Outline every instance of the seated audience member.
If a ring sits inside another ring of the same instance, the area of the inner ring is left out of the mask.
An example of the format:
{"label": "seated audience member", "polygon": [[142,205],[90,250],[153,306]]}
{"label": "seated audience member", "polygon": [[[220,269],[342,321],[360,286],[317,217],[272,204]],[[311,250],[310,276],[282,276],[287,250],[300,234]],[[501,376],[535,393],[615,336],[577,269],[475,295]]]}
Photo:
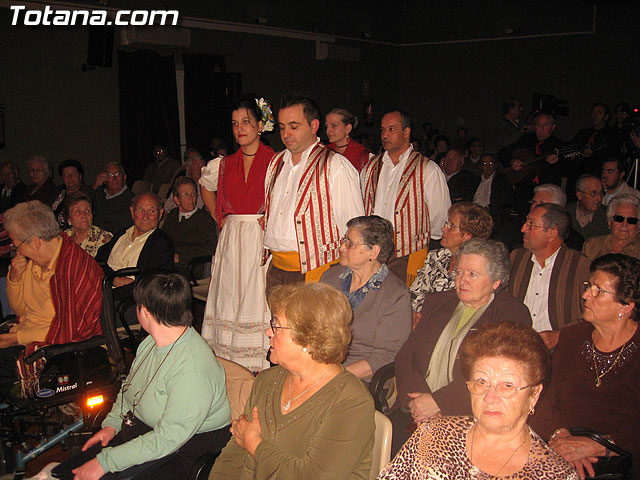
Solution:
{"label": "seated audience member", "polygon": [[113,237],[112,233],[103,230],[91,223],[93,219],[91,198],[83,192],[79,191],[66,195],[64,203],[64,211],[65,221],[72,227],[64,231],[71,238],[85,251],[94,258],[99,248],[110,241]]}
{"label": "seated audience member", "polygon": [[190,261],[196,256],[213,255],[216,247],[217,237],[217,230],[215,222],[207,213],[197,207],[197,185],[193,179],[185,177],[180,177],[175,181],[173,196],[178,208],[173,210],[168,214],[162,229],[172,240],[175,247],[174,261],[176,269],[179,273],[187,274]]}
{"label": "seated audience member", "polygon": [[[115,233],[111,241],[101,247],[96,256],[96,260],[104,266],[107,271],[116,271],[123,268],[136,267],[143,273],[156,270],[173,271],[174,265],[174,246],[170,237],[157,227],[163,212],[160,199],[155,194],[147,192],[135,196],[131,201],[130,212],[133,222],[133,226]],[[121,291],[116,298],[121,299],[132,292],[133,279],[129,277],[116,277],[112,285],[117,288],[129,285],[131,287]]]}
{"label": "seated audience member", "polygon": [[328,148],[332,149],[346,157],[359,172],[363,169],[368,160],[371,152],[361,145],[350,138],[350,133],[357,127],[357,122],[352,113],[345,109],[341,108],[333,108],[326,116],[325,122],[326,132],[329,142]]}
{"label": "seated audience member", "polygon": [[632,453],[635,478],[639,478],[640,442],[640,385],[637,380],[640,373],[640,331],[637,324],[640,319],[640,261],[629,256],[618,254],[607,254],[591,263],[589,281],[585,282],[583,322],[561,330],[559,340],[553,352],[550,383],[530,424],[544,438],[549,440],[549,445],[577,468],[581,478],[588,474],[593,476],[602,461],[612,453],[603,446],[586,437],[571,435],[570,429],[578,427],[592,430]]}
{"label": "seated audience member", "polygon": [[502,110],[503,116],[496,130],[496,137],[495,152],[503,148],[516,142],[522,135],[520,120],[523,110],[521,102],[517,98],[509,96],[502,103]]}
{"label": "seated audience member", "polygon": [[497,161],[494,154],[488,153],[481,155],[478,165],[481,172],[480,182],[473,196],[473,202],[481,206],[488,208],[497,231],[504,224],[503,217],[508,213],[504,210],[513,203],[513,187],[502,172],[497,171]]}
{"label": "seated audience member", "polygon": [[571,218],[572,228],[576,230],[585,240],[594,236],[606,234],[608,230],[607,222],[606,209],[601,203],[604,194],[602,184],[600,178],[591,174],[584,174],[577,179],[576,186],[576,194],[578,201],[567,205],[566,209]]}
{"label": "seated audience member", "polygon": [[230,408],[226,393],[225,372],[208,345],[192,327],[191,290],[187,279],[177,274],[158,274],[144,276],[135,284],[134,295],[139,323],[149,334],[139,346],[128,376],[110,412],[102,423],[102,428],[85,443],[81,453],[54,468],[52,475],[74,475],[78,479],[96,479],[100,478],[173,480],[190,478],[191,470],[198,459],[206,453],[214,454],[220,451],[229,439]]}
{"label": "seated audience member", "polygon": [[467,143],[466,148],[467,154],[464,159],[464,163],[463,168],[468,171],[476,175],[476,176],[480,176],[482,172],[481,173],[480,161],[482,156],[484,152],[484,144],[479,138],[473,137]]}
{"label": "seated audience member", "polygon": [[503,244],[490,240],[475,238],[464,242],[456,253],[456,290],[426,296],[423,308],[424,316],[401,349],[395,359],[395,370],[398,395],[390,415],[393,425],[393,452],[397,451],[410,435],[412,423],[419,424],[430,419],[440,413],[444,415],[467,415],[472,413],[464,378],[457,358],[459,346],[470,331],[483,324],[508,320],[531,326],[531,317],[526,307],[507,292],[510,268],[509,255]]}
{"label": "seated audience member", "polygon": [[[551,203],[559,206],[565,209],[567,202],[567,196],[558,185],[551,184],[543,184],[535,187],[533,197],[530,202],[530,210],[543,203]],[[571,226],[570,226],[568,235],[564,242],[569,248],[580,251],[584,242],[584,237],[580,234]]]}
{"label": "seated audience member", "polygon": [[421,317],[421,313],[426,295],[433,293],[451,290],[455,288],[456,253],[462,243],[472,238],[480,238],[487,239],[491,235],[493,222],[486,209],[477,205],[466,202],[460,202],[451,206],[447,211],[448,218],[444,225],[441,243],[442,248],[430,250],[423,267],[418,271],[416,280],[412,284],[410,288],[412,300],[412,309],[414,313],[414,328]]}
{"label": "seated audience member", "polygon": [[56,198],[58,193],[57,188],[52,181],[53,173],[51,163],[43,156],[36,155],[29,158],[27,161],[29,176],[32,184],[27,187],[22,201],[28,201],[37,200],[50,207]]}
{"label": "seated audience member", "polygon": [[18,318],[18,322],[9,333],[0,335],[0,355],[1,389],[5,391],[6,387],[15,380],[15,359],[28,343],[35,342],[57,344],[84,340],[101,333],[100,316],[102,301],[102,271],[94,260],[74,243],[67,235],[62,233],[49,207],[36,200],[19,204],[6,212],[4,225],[17,252],[11,263],[7,284],[7,294],[12,308]]}
{"label": "seated audience member", "polygon": [[422,423],[393,460],[381,473],[377,480],[496,478],[578,480],[578,474],[569,463],[553,451],[527,424],[528,416],[533,413],[550,370],[549,356],[543,341],[531,327],[510,322],[483,324],[467,335],[460,347],[460,366],[470,397],[473,416],[437,417]]}
{"label": "seated audience member", "polygon": [[23,200],[27,186],[23,183],[19,177],[19,170],[17,165],[13,162],[9,162],[5,161],[0,163],[0,180],[2,183],[0,187],[1,188],[0,199],[0,213],[4,212],[8,209],[13,207],[19,202]]}
{"label": "seated audience member", "polygon": [[[94,224],[104,230],[115,233],[132,225],[131,215],[129,213],[129,208],[134,195],[126,184],[126,175],[120,163],[116,162],[109,162],[105,167],[104,171],[98,174],[92,188],[94,191]],[[104,184],[105,188],[101,188]]]}
{"label": "seated audience member", "polygon": [[52,205],[52,209],[57,220],[62,229],[69,227],[64,212],[64,200],[66,195],[80,191],[90,195],[90,189],[83,184],[84,169],[78,160],[68,159],[59,164],[58,168],[58,172],[63,182],[63,184],[59,191],[58,195]]}
{"label": "seated audience member", "polygon": [[440,165],[440,160],[444,157],[451,146],[451,140],[445,135],[437,135],[433,140],[434,148],[434,152],[429,158],[437,164]]}
{"label": "seated audience member", "polygon": [[480,181],[480,177],[472,173],[467,170],[463,169],[464,161],[464,155],[462,151],[456,148],[452,148],[446,154],[441,163],[442,168],[447,180],[451,202],[454,203],[462,201],[471,202],[475,191]]}
{"label": "seated audience member", "polygon": [[271,345],[271,361],[278,365],[258,373],[242,416],[232,421],[232,439],[215,462],[208,480],[249,480],[263,478],[333,480],[368,479],[371,466],[374,441],[374,407],[372,397],[361,382],[341,365],[347,353],[351,335],[349,331],[352,309],[346,297],[334,288],[323,283],[277,285],[270,293],[269,302],[272,315],[271,328],[267,330]]}
{"label": "seated audience member", "polygon": [[347,296],[353,311],[353,320],[350,326],[352,339],[347,356],[343,363],[348,371],[367,382],[378,369],[392,361],[411,331],[411,302],[409,292],[405,284],[388,270],[386,263],[395,250],[393,227],[389,221],[374,215],[353,218],[347,222],[347,229],[340,248],[340,265],[331,268],[323,274],[321,281],[329,284],[341,291]]}
{"label": "seated audience member", "polygon": [[512,269],[509,290],[511,294],[526,305],[531,313],[534,329],[542,334],[548,346],[552,348],[557,337],[559,329],[573,323],[577,323],[581,319],[583,305],[581,295],[583,282],[588,278],[588,270],[589,260],[579,252],[568,248],[564,242],[570,227],[570,219],[568,213],[560,206],[548,202],[532,207],[522,227],[524,247],[514,250],[511,254]]}
{"label": "seated audience member", "polygon": [[612,198],[617,195],[626,194],[634,195],[640,199],[640,191],[628,185],[624,180],[626,173],[625,163],[621,160],[609,156],[602,165],[601,178],[605,191],[604,197],[602,200],[603,205],[608,205]]}
{"label": "seated audience member", "polygon": [[592,261],[602,255],[610,253],[620,253],[631,256],[636,258],[640,258],[640,240],[637,236],[638,230],[638,219],[640,216],[640,199],[633,195],[618,195],[611,200],[607,208],[607,216],[610,232],[609,234],[590,238],[584,244],[582,252]]}
{"label": "seated audience member", "polygon": [[[193,179],[197,184],[201,177],[201,172],[206,163],[201,154],[196,148],[190,148],[185,151],[184,158],[184,167],[183,172],[186,177]],[[177,206],[174,200],[175,184],[175,179],[170,192],[170,193],[164,203],[164,209],[167,214]],[[198,195],[197,206],[200,210],[204,208],[204,204],[201,195]],[[176,179],[180,177],[177,175]]]}
{"label": "seated audience member", "polygon": [[160,188],[164,184],[170,184],[177,170],[181,168],[180,162],[172,158],[165,147],[161,145],[156,145],[153,149],[153,154],[154,160],[145,170],[143,180],[151,183],[152,192],[157,194]]}

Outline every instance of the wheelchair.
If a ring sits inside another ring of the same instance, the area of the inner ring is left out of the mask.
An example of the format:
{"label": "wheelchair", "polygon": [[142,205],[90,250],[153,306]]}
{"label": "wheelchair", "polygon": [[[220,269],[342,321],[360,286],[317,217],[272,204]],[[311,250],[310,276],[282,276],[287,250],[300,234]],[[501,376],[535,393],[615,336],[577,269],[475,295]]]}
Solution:
{"label": "wheelchair", "polygon": [[135,275],[140,272],[135,268],[128,268],[106,275],[102,284],[103,301],[100,319],[103,334],[81,342],[46,346],[35,351],[25,358],[26,363],[38,362],[43,365],[35,388],[26,397],[16,396],[0,404],[0,437],[3,445],[0,451],[0,474],[13,474],[14,480],[22,480],[26,473],[26,463],[52,447],[67,441],[72,436],[91,435],[101,428],[101,422],[110,410],[127,372],[127,367],[116,329],[116,315],[112,291],[113,279],[117,276]]}

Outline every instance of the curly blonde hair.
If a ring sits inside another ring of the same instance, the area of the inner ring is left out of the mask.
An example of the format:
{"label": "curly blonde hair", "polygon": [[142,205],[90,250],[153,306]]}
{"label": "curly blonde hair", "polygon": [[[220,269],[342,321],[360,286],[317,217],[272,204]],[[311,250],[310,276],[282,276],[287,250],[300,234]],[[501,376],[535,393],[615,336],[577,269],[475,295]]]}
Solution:
{"label": "curly blonde hair", "polygon": [[346,356],[351,338],[349,326],[352,319],[352,311],[351,306],[345,295],[333,287],[323,283],[298,283],[287,285],[282,285],[274,287],[269,296],[269,305],[271,312],[286,317],[294,343],[307,348],[313,360],[327,364],[340,364]]}

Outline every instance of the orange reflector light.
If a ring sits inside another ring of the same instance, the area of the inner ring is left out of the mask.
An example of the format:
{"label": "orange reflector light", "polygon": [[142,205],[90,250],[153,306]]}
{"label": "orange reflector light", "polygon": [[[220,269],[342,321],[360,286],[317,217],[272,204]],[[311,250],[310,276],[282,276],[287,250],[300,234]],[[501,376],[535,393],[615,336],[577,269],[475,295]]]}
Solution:
{"label": "orange reflector light", "polygon": [[103,395],[97,395],[99,396],[90,397],[88,398],[86,403],[88,407],[93,407],[100,404],[104,403],[104,399]]}

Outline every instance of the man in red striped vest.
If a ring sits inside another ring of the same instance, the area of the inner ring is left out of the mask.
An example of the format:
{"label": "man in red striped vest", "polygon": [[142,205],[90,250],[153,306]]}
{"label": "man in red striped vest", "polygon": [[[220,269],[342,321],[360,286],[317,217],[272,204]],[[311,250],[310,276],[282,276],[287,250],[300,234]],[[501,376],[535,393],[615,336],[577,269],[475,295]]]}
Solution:
{"label": "man in red striped vest", "polygon": [[268,292],[274,285],[305,281],[318,281],[323,272],[338,259],[341,237],[345,234],[347,221],[364,213],[358,182],[358,173],[346,158],[322,145],[316,135],[320,122],[320,111],[312,100],[306,97],[289,95],[282,98],[278,115],[278,122],[281,138],[287,149],[276,154],[270,162],[265,179],[265,231],[264,246],[272,252],[272,262],[268,269],[266,287]]}
{"label": "man in red striped vest", "polygon": [[428,247],[438,248],[442,233],[442,227],[447,217],[447,211],[451,204],[446,178],[440,168],[426,157],[413,149],[410,143],[411,129],[411,121],[407,113],[395,110],[384,115],[381,124],[381,137],[384,153],[371,158],[360,174],[366,215],[378,215],[390,221],[395,227],[396,257],[387,263],[389,268],[410,286],[416,276],[417,270],[422,267],[426,258]]}

